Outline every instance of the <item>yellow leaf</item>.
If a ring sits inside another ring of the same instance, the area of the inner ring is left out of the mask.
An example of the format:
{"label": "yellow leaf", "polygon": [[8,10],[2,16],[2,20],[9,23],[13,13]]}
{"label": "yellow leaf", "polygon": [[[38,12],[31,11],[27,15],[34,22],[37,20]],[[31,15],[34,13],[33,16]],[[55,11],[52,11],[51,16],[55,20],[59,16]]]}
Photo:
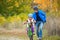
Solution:
{"label": "yellow leaf", "polygon": [[19,3],[16,1],[15,2],[15,6],[18,7],[19,7]]}

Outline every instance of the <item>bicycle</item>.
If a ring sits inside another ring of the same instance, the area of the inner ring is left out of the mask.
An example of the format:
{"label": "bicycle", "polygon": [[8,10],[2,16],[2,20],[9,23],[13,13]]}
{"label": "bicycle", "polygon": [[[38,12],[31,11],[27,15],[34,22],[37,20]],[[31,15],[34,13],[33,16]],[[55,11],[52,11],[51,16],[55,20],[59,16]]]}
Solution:
{"label": "bicycle", "polygon": [[31,25],[30,24],[27,31],[27,35],[28,35],[30,40],[33,40],[33,36],[32,27],[31,29],[32,25],[32,22]]}

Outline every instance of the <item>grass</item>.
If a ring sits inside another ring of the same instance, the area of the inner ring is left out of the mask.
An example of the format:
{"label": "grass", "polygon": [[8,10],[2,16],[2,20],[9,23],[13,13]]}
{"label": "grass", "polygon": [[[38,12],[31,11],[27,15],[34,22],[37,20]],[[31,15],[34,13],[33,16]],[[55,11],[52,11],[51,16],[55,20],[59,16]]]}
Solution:
{"label": "grass", "polygon": [[60,37],[58,36],[51,36],[47,37],[44,37],[43,40],[60,40]]}
{"label": "grass", "polygon": [[[2,35],[3,39],[5,37],[9,37],[7,38],[12,37],[13,37],[25,40],[29,40],[27,36],[24,35],[26,34],[20,35],[16,35],[4,34],[0,34],[0,40]],[[47,36],[42,38],[44,40],[60,40],[60,37],[58,36]],[[34,36],[34,40],[37,40],[37,36],[35,34]]]}

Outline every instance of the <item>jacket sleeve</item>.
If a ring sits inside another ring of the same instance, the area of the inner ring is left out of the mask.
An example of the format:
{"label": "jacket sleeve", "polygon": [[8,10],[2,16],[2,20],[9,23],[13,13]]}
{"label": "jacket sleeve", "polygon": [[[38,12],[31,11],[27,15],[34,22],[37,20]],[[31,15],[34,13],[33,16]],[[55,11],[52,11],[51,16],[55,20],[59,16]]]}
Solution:
{"label": "jacket sleeve", "polygon": [[45,21],[46,23],[46,13],[44,11],[40,10],[40,16],[44,23]]}
{"label": "jacket sleeve", "polygon": [[42,12],[42,16],[43,14],[44,18],[46,18],[46,14],[43,10]]}

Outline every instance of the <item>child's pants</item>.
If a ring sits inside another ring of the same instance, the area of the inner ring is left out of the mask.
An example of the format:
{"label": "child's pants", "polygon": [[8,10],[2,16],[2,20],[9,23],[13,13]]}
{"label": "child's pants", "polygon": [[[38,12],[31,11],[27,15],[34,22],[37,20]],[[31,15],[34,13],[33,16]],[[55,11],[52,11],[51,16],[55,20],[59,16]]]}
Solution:
{"label": "child's pants", "polygon": [[31,30],[32,28],[32,32],[34,32],[34,27],[32,25]]}
{"label": "child's pants", "polygon": [[[33,26],[31,27],[32,33],[34,33],[34,27]],[[30,28],[27,28],[27,32],[28,30]]]}

